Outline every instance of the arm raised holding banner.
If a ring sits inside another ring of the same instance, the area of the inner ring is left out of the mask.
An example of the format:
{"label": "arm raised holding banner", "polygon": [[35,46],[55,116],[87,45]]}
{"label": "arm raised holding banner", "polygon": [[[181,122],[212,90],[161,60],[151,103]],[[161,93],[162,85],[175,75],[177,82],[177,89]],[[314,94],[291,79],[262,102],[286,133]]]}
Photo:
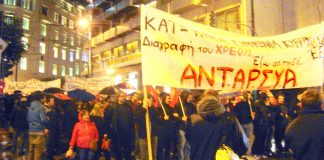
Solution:
{"label": "arm raised holding banner", "polygon": [[160,98],[158,96],[158,100],[160,104],[164,114],[164,120],[169,120],[169,116],[168,116],[162,103]]}
{"label": "arm raised holding banner", "polygon": [[179,97],[179,102],[181,106],[181,109],[183,114],[182,121],[185,121],[186,123],[187,119],[187,116],[184,110],[184,107],[181,99],[179,95],[178,99]]}

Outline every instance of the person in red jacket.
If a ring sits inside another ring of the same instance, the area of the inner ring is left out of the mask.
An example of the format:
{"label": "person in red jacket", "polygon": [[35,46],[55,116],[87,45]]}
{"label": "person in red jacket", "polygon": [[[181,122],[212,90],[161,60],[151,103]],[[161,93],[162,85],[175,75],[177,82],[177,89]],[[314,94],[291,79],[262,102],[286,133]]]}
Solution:
{"label": "person in red jacket", "polygon": [[79,122],[76,123],[74,127],[72,137],[70,142],[70,146],[69,150],[73,150],[74,146],[76,146],[78,150],[79,159],[82,160],[91,160],[94,158],[95,152],[93,143],[97,144],[98,142],[99,136],[98,131],[94,122],[91,122],[90,119],[89,112],[85,110],[83,110],[79,112]]}

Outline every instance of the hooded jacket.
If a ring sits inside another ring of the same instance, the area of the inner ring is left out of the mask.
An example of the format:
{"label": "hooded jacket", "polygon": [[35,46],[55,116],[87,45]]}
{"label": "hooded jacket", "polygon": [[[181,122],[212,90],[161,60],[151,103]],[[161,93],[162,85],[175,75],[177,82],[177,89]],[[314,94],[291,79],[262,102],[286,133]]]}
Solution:
{"label": "hooded jacket", "polygon": [[76,123],[74,127],[70,143],[70,146],[76,146],[80,148],[88,149],[90,141],[97,141],[99,140],[99,136],[98,131],[94,122],[88,121],[88,122],[83,120],[81,116],[79,116],[79,122]]}
{"label": "hooded jacket", "polygon": [[29,132],[42,132],[45,130],[45,126],[47,121],[45,107],[41,102],[37,101],[32,101],[31,104],[30,108],[28,109],[28,113],[27,118],[29,126]]}
{"label": "hooded jacket", "polygon": [[215,159],[215,155],[217,150],[221,144],[225,144],[233,148],[234,151],[239,154],[237,149],[232,147],[238,146],[242,146],[242,140],[239,133],[236,125],[231,119],[231,117],[224,113],[226,108],[219,103],[215,97],[211,96],[207,96],[200,101],[197,106],[197,114],[195,114],[190,117],[186,132],[186,137],[191,147],[190,153],[191,159],[204,160],[210,160]]}

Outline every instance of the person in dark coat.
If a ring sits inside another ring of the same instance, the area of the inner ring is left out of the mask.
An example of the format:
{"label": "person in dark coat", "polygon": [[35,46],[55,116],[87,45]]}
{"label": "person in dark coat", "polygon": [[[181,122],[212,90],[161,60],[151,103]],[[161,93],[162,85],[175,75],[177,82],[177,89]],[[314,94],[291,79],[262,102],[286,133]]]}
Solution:
{"label": "person in dark coat", "polygon": [[99,135],[99,140],[97,144],[99,146],[96,152],[95,153],[94,159],[99,159],[101,157],[101,153],[102,151],[100,145],[101,147],[103,136],[104,138],[104,107],[102,103],[103,99],[103,97],[99,97],[98,100],[99,101],[95,103],[93,108],[92,109],[90,113],[90,118],[92,122],[94,122],[97,128]]}
{"label": "person in dark coat", "polygon": [[137,133],[136,133],[138,140],[137,138],[139,145],[139,159],[141,160],[145,160],[148,158],[147,155],[147,151],[146,130],[146,121],[145,117],[146,113],[146,108],[145,110],[144,106],[138,106],[140,107],[136,107],[134,113],[134,118],[137,129],[136,130]]}
{"label": "person in dark coat", "polygon": [[[222,144],[232,147],[235,153],[242,154],[246,152],[246,149],[243,151],[236,147],[244,146],[239,132],[238,127],[225,112],[225,107],[219,103],[217,99],[213,96],[205,96],[198,102],[197,107],[197,114],[193,114],[189,119],[186,133],[186,137],[191,147],[190,152],[190,158],[194,160],[214,160],[215,158],[216,152]],[[241,139],[238,141],[236,140]]]}
{"label": "person in dark coat", "polygon": [[171,97],[169,94],[165,93],[161,93],[161,96],[163,108],[162,109],[161,103],[158,108],[159,114],[159,116],[161,120],[161,126],[160,131],[158,137],[157,157],[157,159],[166,160],[170,159],[170,153],[171,145],[173,141],[173,137],[176,129],[176,120],[179,116],[179,114],[175,113],[174,112],[173,108],[170,106],[171,102]]}
{"label": "person in dark coat", "polygon": [[28,125],[27,116],[28,113],[27,104],[28,106],[26,97],[22,97],[16,104],[14,109],[11,114],[11,122],[13,127],[15,131],[13,142],[14,142],[13,147],[13,153],[16,153],[16,150],[18,146],[18,138],[21,137],[22,141],[22,143],[19,148],[19,155],[25,155],[26,152],[27,154],[28,140],[28,129],[29,129]]}
{"label": "person in dark coat", "polygon": [[235,115],[238,119],[244,130],[244,131],[249,139],[249,147],[247,153],[247,154],[251,154],[251,152],[253,141],[253,126],[254,128],[252,121],[254,120],[255,116],[255,112],[252,108],[251,99],[250,101],[249,93],[245,92],[244,91],[242,101],[238,102],[235,106],[234,109],[234,113]]}
{"label": "person in dark coat", "polygon": [[295,119],[296,119],[298,114],[301,109],[301,97],[303,92],[298,92],[296,98],[293,100],[291,102],[289,106],[289,120],[291,121]]}
{"label": "person in dark coat", "polygon": [[321,109],[321,104],[323,100],[323,97],[319,91],[314,89],[307,89],[302,95],[301,101],[302,105],[302,109],[298,116],[287,128],[285,133],[286,137],[287,146],[293,151],[294,157],[298,160],[322,160],[324,156],[324,116],[323,105]]}
{"label": "person in dark coat", "polygon": [[154,107],[154,100],[152,96],[148,96],[148,108],[151,125],[151,134],[152,152],[153,160],[156,160],[157,158],[157,154],[158,138],[158,134],[161,129],[161,119],[159,117],[159,113],[158,108]]}
{"label": "person in dark coat", "polygon": [[278,97],[278,104],[275,108],[275,124],[274,135],[275,143],[277,151],[277,154],[280,154],[288,150],[287,149],[287,148],[282,145],[282,141],[285,141],[285,130],[288,125],[288,108],[286,107],[284,102],[285,98],[283,94],[279,94]]}
{"label": "person in dark coat", "polygon": [[267,138],[269,130],[270,124],[270,118],[271,114],[270,105],[270,101],[266,93],[261,93],[259,100],[258,99],[255,103],[255,109],[256,115],[255,113],[254,128],[255,140],[253,144],[252,153],[256,155],[266,155],[268,154],[266,149],[267,147]]}
{"label": "person in dark coat", "polygon": [[62,131],[63,135],[64,143],[66,145],[62,145],[66,148],[62,148],[62,152],[63,150],[65,152],[68,148],[68,144],[71,138],[74,126],[77,123],[78,119],[78,113],[77,106],[76,102],[68,101],[63,105],[64,110]]}
{"label": "person in dark coat", "polygon": [[179,115],[178,121],[179,129],[178,133],[179,137],[178,151],[179,153],[178,155],[179,159],[185,160],[189,160],[190,158],[190,146],[185,137],[185,133],[187,122],[188,117],[196,113],[196,106],[192,103],[193,99],[193,97],[192,93],[185,91],[183,91],[180,96],[181,100],[183,104],[183,111],[180,102],[178,102],[174,109],[176,114],[177,112]]}
{"label": "person in dark coat", "polygon": [[126,94],[121,92],[118,96],[118,102],[113,112],[112,119],[112,127],[115,133],[114,133],[116,137],[112,140],[115,140],[115,154],[117,160],[122,160],[123,158],[127,160],[131,160],[132,144],[132,135],[134,135],[134,128],[133,115],[130,105],[129,107],[125,101]]}

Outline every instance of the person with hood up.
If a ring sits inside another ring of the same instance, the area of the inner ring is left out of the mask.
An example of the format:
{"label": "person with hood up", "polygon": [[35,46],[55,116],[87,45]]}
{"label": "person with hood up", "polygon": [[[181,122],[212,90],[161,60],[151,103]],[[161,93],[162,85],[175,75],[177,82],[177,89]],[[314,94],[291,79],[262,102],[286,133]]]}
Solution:
{"label": "person with hood up", "polygon": [[223,105],[213,96],[209,95],[205,95],[197,104],[197,113],[189,117],[188,121],[189,123],[187,127],[186,133],[186,137],[191,147],[190,152],[190,158],[194,160],[211,160],[215,159],[216,152],[222,144],[224,144],[232,148],[236,154],[240,154],[245,153],[246,149],[242,151],[237,146],[243,146],[243,141],[241,135],[238,131],[239,131],[237,124],[230,119],[232,118],[225,113],[225,109]]}
{"label": "person with hood up", "polygon": [[89,112],[85,110],[81,110],[79,114],[79,122],[76,123],[74,127],[70,144],[69,150],[73,150],[73,149],[76,145],[78,150],[79,156],[79,160],[93,160],[94,158],[95,152],[92,147],[92,144],[97,143],[99,139],[99,135],[95,123],[90,121],[90,119]]}

